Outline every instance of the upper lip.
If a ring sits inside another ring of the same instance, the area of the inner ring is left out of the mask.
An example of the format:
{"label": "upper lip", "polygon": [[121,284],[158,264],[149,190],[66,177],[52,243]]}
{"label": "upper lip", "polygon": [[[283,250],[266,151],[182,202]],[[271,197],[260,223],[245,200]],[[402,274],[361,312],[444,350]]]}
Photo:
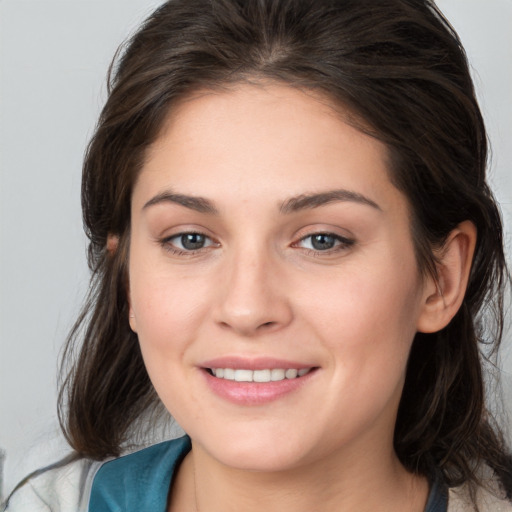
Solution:
{"label": "upper lip", "polygon": [[279,359],[270,357],[263,357],[251,358],[235,356],[229,356],[216,358],[203,362],[199,366],[206,368],[221,368],[244,369],[253,370],[276,369],[299,369],[316,367],[315,365],[301,362]]}

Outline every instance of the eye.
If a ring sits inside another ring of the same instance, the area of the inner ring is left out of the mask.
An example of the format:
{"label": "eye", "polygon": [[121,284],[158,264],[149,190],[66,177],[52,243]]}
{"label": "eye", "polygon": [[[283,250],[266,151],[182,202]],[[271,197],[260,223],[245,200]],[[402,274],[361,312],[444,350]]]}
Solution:
{"label": "eye", "polygon": [[200,250],[214,245],[214,242],[207,236],[201,233],[195,232],[189,232],[187,233],[180,233],[162,240],[162,245],[172,252],[177,253],[188,253]]}
{"label": "eye", "polygon": [[295,245],[310,250],[318,252],[326,252],[346,248],[353,245],[354,241],[332,233],[314,233],[303,238]]}

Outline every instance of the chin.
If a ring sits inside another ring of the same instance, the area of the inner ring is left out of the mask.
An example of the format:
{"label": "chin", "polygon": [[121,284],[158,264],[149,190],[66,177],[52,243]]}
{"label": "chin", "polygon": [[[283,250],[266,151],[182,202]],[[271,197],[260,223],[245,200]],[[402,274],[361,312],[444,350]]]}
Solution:
{"label": "chin", "polygon": [[206,443],[202,443],[200,438],[196,441],[209,455],[224,465],[239,470],[261,472],[277,472],[287,470],[299,466],[306,456],[307,450],[299,436],[292,436],[298,439],[291,438],[289,434],[276,434],[238,431],[234,429],[216,436],[209,432]]}
{"label": "chin", "polygon": [[227,466],[242,471],[269,473],[274,473],[288,470],[296,468],[301,465],[304,455],[298,451],[296,453],[292,453],[278,449],[274,446],[266,448],[265,452],[260,448],[250,449],[241,446],[239,450],[235,446],[227,452],[218,453],[218,461]]}

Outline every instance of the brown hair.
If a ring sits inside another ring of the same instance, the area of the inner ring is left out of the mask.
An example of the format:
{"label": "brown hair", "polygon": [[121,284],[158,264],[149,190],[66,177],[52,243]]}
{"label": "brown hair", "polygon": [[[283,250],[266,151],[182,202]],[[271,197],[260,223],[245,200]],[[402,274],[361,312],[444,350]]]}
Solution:
{"label": "brown hair", "polygon": [[[321,92],[362,118],[365,130],[386,144],[391,154],[393,183],[408,197],[413,211],[413,236],[420,269],[435,274],[433,248],[441,246],[452,229],[464,220],[471,220],[478,229],[478,240],[468,288],[461,310],[444,330],[433,334],[417,334],[413,344],[395,432],[395,450],[407,469],[427,475],[439,467],[449,485],[479,481],[479,465],[484,462],[499,478],[508,495],[512,497],[512,466],[501,436],[485,403],[482,366],[499,348],[503,322],[503,296],[508,277],[504,255],[500,214],[485,180],[487,149],[486,133],[468,69],[467,59],[457,35],[431,0],[171,0],[155,11],[122,51],[119,61],[111,69],[108,98],[84,160],[82,197],[84,222],[90,241],[88,258],[93,277],[88,301],[69,338],[64,360],[70,362],[60,391],[60,420],[71,446],[82,455],[99,458],[118,454],[137,421],[158,401],[144,367],[136,335],[129,329],[126,290],[131,194],[148,145],[153,142],[174,103],[199,88],[214,88],[251,79],[271,80]],[[120,238],[116,252],[107,250],[107,239],[112,233]]]}

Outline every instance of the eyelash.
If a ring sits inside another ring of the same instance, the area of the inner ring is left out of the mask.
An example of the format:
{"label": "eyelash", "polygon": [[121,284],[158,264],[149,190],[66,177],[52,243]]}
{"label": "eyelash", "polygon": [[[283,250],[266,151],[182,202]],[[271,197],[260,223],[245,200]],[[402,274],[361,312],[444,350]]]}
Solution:
{"label": "eyelash", "polygon": [[309,239],[311,240],[315,237],[325,237],[333,239],[335,245],[331,248],[329,248],[324,250],[302,247],[309,254],[317,256],[326,255],[336,253],[347,249],[354,245],[355,240],[347,238],[337,234],[325,231],[326,232],[322,231],[309,234],[303,237],[292,245],[296,247],[301,243]]}
{"label": "eyelash", "polygon": [[[214,241],[208,236],[203,233],[196,231],[181,232],[160,240],[160,245],[168,252],[177,256],[193,256],[211,247],[219,246],[219,243]],[[292,247],[300,247],[301,243],[314,237],[325,237],[333,239],[335,244],[332,248],[328,248],[324,250],[304,247],[301,248],[308,254],[318,256],[331,254],[345,250],[354,245],[355,240],[351,239],[329,232],[321,232],[310,233],[292,244]],[[195,249],[181,249],[175,246],[172,241],[176,239],[182,239],[187,235],[203,237],[205,241],[209,241],[206,246]]]}
{"label": "eyelash", "polygon": [[[188,232],[181,232],[171,236],[165,238],[160,241],[161,246],[168,252],[174,255],[181,256],[192,256],[212,246],[218,246],[219,244],[215,242],[208,236],[203,233],[196,231],[190,231]],[[201,247],[197,249],[191,249],[189,250],[177,248],[173,243],[172,240],[183,238],[188,235],[193,235],[203,237],[207,241],[209,241],[208,245]]]}

